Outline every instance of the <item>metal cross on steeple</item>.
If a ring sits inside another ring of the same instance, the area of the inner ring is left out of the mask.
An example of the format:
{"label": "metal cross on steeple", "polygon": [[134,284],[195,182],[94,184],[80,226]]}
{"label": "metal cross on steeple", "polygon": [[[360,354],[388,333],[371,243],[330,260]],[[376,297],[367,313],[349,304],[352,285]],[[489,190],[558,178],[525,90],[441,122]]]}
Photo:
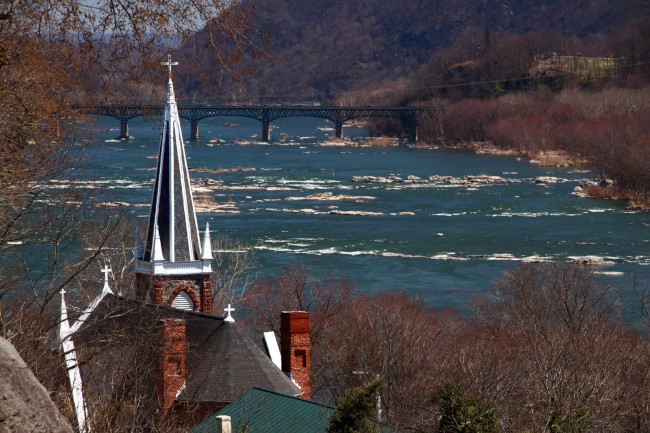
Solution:
{"label": "metal cross on steeple", "polygon": [[166,62],[161,62],[161,65],[166,66],[168,66],[169,74],[170,79],[172,76],[172,66],[177,66],[178,64],[178,62],[172,62],[171,55],[172,54],[168,54],[168,61]]}
{"label": "metal cross on steeple", "polygon": [[108,268],[108,267],[106,264],[103,269],[101,271],[104,275],[104,285],[107,286],[108,286],[108,276],[111,271],[112,273],[112,269]]}
{"label": "metal cross on steeple", "polygon": [[227,308],[224,309],[224,310],[227,314],[227,315],[224,319],[224,321],[230,323],[234,323],[235,321],[233,317],[231,316],[231,312],[235,311],[235,309],[231,307],[231,304],[228,304]]}

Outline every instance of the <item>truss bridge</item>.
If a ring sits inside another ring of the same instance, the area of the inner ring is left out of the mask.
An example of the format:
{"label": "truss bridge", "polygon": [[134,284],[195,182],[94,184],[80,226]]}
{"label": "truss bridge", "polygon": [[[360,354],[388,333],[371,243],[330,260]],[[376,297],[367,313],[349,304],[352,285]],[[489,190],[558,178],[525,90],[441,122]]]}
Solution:
{"label": "truss bridge", "polygon": [[[380,107],[290,106],[228,106],[224,105],[206,106],[188,106],[178,105],[179,117],[190,121],[191,139],[197,140],[199,136],[198,121],[208,118],[225,116],[232,117],[246,117],[256,119],[262,123],[262,141],[268,142],[270,138],[270,125],[272,121],[282,118],[295,117],[310,117],[326,119],[335,124],[335,138],[343,138],[343,123],[356,119],[377,118],[392,118],[401,121],[404,127],[408,132],[410,140],[416,142],[418,138],[418,123],[421,119],[436,117],[442,109],[434,107]],[[129,139],[128,124],[129,120],[137,117],[162,115],[164,106],[150,105],[89,105],[80,108],[81,112],[92,115],[101,115],[115,118],[120,121],[120,134],[119,139]]]}

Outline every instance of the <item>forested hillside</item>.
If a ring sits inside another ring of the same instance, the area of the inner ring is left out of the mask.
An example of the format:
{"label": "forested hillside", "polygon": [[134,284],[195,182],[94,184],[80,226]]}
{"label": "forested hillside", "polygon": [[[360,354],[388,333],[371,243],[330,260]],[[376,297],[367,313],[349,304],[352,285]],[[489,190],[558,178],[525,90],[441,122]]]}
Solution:
{"label": "forested hillside", "polygon": [[[650,3],[645,0],[630,0],[620,3],[603,0],[590,1],[480,0],[459,1],[451,0],[412,0],[401,2],[382,0],[332,0],[325,2],[314,0],[249,0],[255,11],[254,21],[261,32],[268,36],[264,50],[272,60],[263,59],[253,69],[243,85],[221,78],[211,80],[212,86],[194,84],[187,89],[188,93],[203,97],[269,101],[276,100],[306,101],[317,100],[337,100],[344,91],[406,76],[428,61],[437,50],[454,45],[469,45],[479,49],[492,38],[508,33],[521,33],[545,29],[556,35],[565,37],[595,38],[621,28],[632,19],[650,14]],[[191,49],[200,57],[205,56],[201,47],[206,38],[199,34]],[[218,61],[211,58],[212,71],[219,70]]]}

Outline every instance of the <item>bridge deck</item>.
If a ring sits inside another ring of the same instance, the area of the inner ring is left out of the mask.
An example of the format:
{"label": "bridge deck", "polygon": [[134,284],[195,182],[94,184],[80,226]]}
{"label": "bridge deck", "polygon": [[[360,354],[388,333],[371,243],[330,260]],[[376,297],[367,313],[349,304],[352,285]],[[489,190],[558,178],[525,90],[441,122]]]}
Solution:
{"label": "bridge deck", "polygon": [[[408,129],[412,130],[410,134],[413,140],[417,140],[417,123],[420,118],[437,116],[442,108],[434,107],[338,107],[333,106],[315,107],[291,106],[178,106],[179,117],[190,121],[192,139],[198,139],[198,122],[205,118],[227,116],[252,118],[262,122],[262,141],[268,141],[270,137],[269,123],[280,118],[295,117],[311,117],[327,119],[335,123],[336,127],[336,138],[342,138],[342,124],[349,120],[365,118],[392,118],[399,119]],[[161,115],[164,109],[163,105],[91,105],[80,107],[81,112],[92,115],[99,115],[110,116],[121,121],[121,133],[119,138],[128,140],[128,121],[135,117]]]}

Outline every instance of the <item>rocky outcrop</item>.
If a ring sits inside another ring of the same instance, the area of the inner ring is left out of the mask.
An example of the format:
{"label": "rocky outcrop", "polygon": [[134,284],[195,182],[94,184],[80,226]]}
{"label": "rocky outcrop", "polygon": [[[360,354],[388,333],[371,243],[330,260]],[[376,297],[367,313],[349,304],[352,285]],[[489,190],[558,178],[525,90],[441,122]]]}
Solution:
{"label": "rocky outcrop", "polygon": [[361,183],[380,183],[387,184],[418,185],[427,184],[431,185],[438,184],[443,184],[464,187],[477,187],[489,185],[499,184],[518,183],[522,182],[520,179],[506,178],[500,176],[484,175],[486,174],[476,175],[468,175],[460,177],[433,175],[426,178],[410,175],[405,179],[398,175],[392,174],[386,176],[353,176],[350,182]]}
{"label": "rocky outcrop", "polygon": [[72,433],[73,429],[67,421],[58,410],[50,398],[46,389],[42,386],[14,348],[7,340],[0,338],[0,386],[0,433],[18,432],[23,433],[40,433],[44,432],[57,433]]}

